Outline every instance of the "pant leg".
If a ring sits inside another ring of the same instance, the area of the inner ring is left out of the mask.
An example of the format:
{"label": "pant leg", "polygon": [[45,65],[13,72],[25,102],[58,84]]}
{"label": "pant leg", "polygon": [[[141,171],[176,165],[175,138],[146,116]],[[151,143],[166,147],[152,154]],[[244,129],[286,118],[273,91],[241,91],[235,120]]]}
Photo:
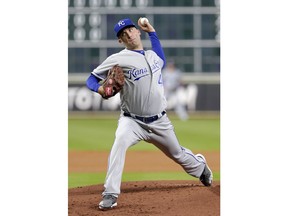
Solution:
{"label": "pant leg", "polygon": [[128,117],[121,116],[118,122],[118,126],[115,134],[115,138],[113,146],[112,146],[108,160],[108,167],[104,186],[105,190],[104,189],[103,195],[108,194],[112,194],[116,196],[120,195],[120,189],[123,170],[124,168],[126,152],[129,147],[137,143],[141,140],[141,128],[135,121]]}
{"label": "pant leg", "polygon": [[192,151],[180,145],[177,138],[172,125],[168,117],[166,115],[154,123],[149,126],[153,133],[152,132],[147,141],[152,143],[157,147],[170,158],[180,165],[189,175],[199,178],[203,171],[205,166],[205,162],[194,155]]}

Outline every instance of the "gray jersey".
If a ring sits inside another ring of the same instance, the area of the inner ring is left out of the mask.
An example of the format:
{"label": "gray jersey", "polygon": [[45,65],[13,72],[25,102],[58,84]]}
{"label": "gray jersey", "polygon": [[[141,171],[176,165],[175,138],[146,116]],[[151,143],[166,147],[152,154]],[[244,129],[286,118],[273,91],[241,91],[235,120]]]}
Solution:
{"label": "gray jersey", "polygon": [[117,53],[109,56],[103,63],[93,70],[92,74],[101,79],[106,78],[108,70],[116,64],[123,68],[125,76],[125,84],[123,88],[120,92],[121,102],[121,109],[126,112],[141,116],[150,116],[158,114],[166,109],[167,103],[165,98],[161,72],[164,62],[155,52],[151,50],[145,51],[145,56],[137,52],[125,49]]}

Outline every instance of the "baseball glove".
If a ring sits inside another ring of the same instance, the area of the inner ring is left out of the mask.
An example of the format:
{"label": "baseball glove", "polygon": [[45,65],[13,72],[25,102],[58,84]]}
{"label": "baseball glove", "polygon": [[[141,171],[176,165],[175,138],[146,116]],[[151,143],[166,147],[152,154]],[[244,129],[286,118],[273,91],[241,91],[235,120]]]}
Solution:
{"label": "baseball glove", "polygon": [[107,78],[103,80],[103,84],[102,85],[104,90],[104,94],[101,96],[105,99],[107,99],[114,96],[115,95],[122,89],[124,85],[125,79],[124,75],[123,70],[119,65],[114,65],[108,72]]}

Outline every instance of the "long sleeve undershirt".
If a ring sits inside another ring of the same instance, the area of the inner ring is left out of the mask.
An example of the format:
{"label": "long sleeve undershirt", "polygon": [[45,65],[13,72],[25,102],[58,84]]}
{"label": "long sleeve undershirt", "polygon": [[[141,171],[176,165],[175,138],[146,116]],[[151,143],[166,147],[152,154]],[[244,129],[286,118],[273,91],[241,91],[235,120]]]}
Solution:
{"label": "long sleeve undershirt", "polygon": [[166,60],[165,55],[157,35],[156,32],[149,32],[148,34],[151,42],[152,48],[152,49],[164,62],[162,69],[163,67],[164,69],[166,62]]}
{"label": "long sleeve undershirt", "polygon": [[99,84],[100,80],[100,79],[97,78],[92,74],[91,73],[86,82],[87,87],[91,90],[95,92],[98,92],[98,90],[101,85]]}

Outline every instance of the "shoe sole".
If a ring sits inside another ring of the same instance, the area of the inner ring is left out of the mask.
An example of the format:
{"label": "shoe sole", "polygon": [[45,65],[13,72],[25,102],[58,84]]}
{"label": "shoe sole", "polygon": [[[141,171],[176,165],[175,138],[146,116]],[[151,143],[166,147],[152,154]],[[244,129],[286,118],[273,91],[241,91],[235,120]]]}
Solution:
{"label": "shoe sole", "polygon": [[200,157],[205,161],[205,165],[211,174],[210,177],[211,175],[210,180],[211,178],[211,183],[209,183],[206,185],[201,181],[205,186],[211,186],[213,181],[213,174],[206,161],[205,157],[201,154],[197,154],[194,156],[199,156]]}
{"label": "shoe sole", "polygon": [[99,204],[99,209],[105,211],[106,210],[110,210],[116,207],[117,207],[117,203],[115,203],[110,207],[104,207],[100,205]]}
{"label": "shoe sole", "polygon": [[[205,185],[204,183],[204,185],[209,187],[210,186],[212,185],[213,181],[213,174],[211,170],[207,164],[206,165],[207,169],[209,170],[211,174],[209,180],[211,179],[211,181],[209,181],[209,183]],[[211,182],[211,183],[210,184],[210,182]]]}

